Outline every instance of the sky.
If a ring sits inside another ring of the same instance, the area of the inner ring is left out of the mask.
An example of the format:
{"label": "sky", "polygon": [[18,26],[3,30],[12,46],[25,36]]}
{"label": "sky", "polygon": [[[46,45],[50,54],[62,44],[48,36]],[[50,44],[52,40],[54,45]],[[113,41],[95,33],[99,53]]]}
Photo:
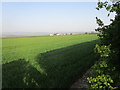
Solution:
{"label": "sky", "polygon": [[[2,5],[2,32],[89,32],[94,31],[97,26],[95,17],[98,17],[105,21],[104,22],[105,24],[109,24],[110,22],[108,17],[107,16],[107,11],[104,10],[98,11],[95,9],[97,5],[97,2],[3,2]],[[111,15],[110,18],[113,18],[114,16],[115,15]]]}

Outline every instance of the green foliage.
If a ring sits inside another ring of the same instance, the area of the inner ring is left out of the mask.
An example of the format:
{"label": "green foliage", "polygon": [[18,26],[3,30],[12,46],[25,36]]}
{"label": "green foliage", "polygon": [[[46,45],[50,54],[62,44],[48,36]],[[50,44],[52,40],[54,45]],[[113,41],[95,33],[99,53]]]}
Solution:
{"label": "green foliage", "polygon": [[104,25],[103,21],[102,21],[96,17],[97,24],[102,27]]}
{"label": "green foliage", "polygon": [[[104,8],[109,12],[108,15],[108,16],[112,13],[110,12],[115,12],[116,14],[115,18],[113,21],[112,19],[109,21],[113,22],[109,25],[104,25],[103,21],[102,21],[96,17],[96,21],[99,26],[96,30],[97,31],[100,33],[98,35],[101,41],[100,45],[97,44],[94,49],[97,54],[98,54],[100,58],[98,63],[93,66],[92,77],[87,78],[90,84],[91,84],[91,88],[96,88],[111,89],[115,89],[119,87],[120,87],[120,77],[119,68],[118,70],[120,63],[120,45],[120,1],[112,3],[111,6],[107,1],[105,2],[100,2],[99,0],[98,5],[99,6],[95,8],[98,10]],[[117,69],[116,70],[116,65],[118,65]],[[115,61],[116,63],[116,64],[114,63]]]}
{"label": "green foliage", "polygon": [[111,45],[106,46],[106,45],[99,46],[97,43],[94,49],[95,52],[100,54],[100,57],[108,57],[111,52],[110,47]]}
{"label": "green foliage", "polygon": [[101,74],[103,75],[98,75],[97,77],[93,78],[94,77],[86,78],[90,81],[88,82],[92,84],[91,87],[94,88],[112,88],[111,83],[113,83],[113,81],[110,76],[111,75],[107,75]]}
{"label": "green foliage", "polygon": [[104,59],[102,58],[100,61],[95,64],[92,68],[92,73],[91,71],[92,75],[92,76],[87,78],[87,79],[91,86],[91,88],[99,88],[108,89],[112,89],[119,88],[120,86],[120,82],[119,84],[120,80],[120,72],[116,69],[117,68],[108,61],[110,60]]}
{"label": "green foliage", "polygon": [[110,73],[113,69],[111,66],[111,69],[108,63],[109,56],[111,52],[110,47],[112,45],[107,46],[105,45],[99,46],[97,43],[95,47],[95,52],[99,54],[100,58],[100,59],[99,63],[98,63],[93,66],[92,75],[94,77],[88,77],[87,79],[90,84],[91,84],[91,88],[105,88],[103,89],[109,88],[113,88],[111,84],[113,83],[113,81],[110,75]]}
{"label": "green foliage", "polygon": [[[117,54],[118,58],[120,54],[120,1],[112,3],[112,4],[107,3],[109,2],[100,2],[99,0],[97,10],[101,10],[99,9],[104,8],[109,12],[108,15],[109,16],[111,12],[115,12],[116,13],[115,18],[114,20],[110,20],[111,22],[111,24],[109,25],[105,25],[104,26],[103,21],[99,20],[101,19],[96,18],[97,24],[100,26],[95,30],[99,32],[101,32],[97,35],[99,36],[101,40],[101,44],[103,45],[107,45],[111,44],[111,48],[109,49],[111,49],[113,54]],[[120,64],[119,62],[119,58],[118,60],[118,64]]]}
{"label": "green foliage", "polygon": [[113,4],[109,4],[108,1],[102,2],[100,1],[96,4],[99,5],[95,8],[98,10],[99,10],[103,8],[104,8],[111,13],[112,12],[116,12],[116,14],[120,14],[120,1],[112,3]]}

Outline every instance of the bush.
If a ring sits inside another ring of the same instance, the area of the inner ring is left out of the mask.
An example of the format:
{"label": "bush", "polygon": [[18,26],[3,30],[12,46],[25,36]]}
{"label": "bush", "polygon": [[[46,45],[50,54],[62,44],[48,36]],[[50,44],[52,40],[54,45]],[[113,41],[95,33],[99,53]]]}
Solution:
{"label": "bush", "polygon": [[92,77],[89,77],[87,78],[89,83],[91,84],[91,88],[94,88],[115,89],[119,87],[120,87],[120,71],[119,73],[120,65],[120,34],[120,1],[112,3],[111,6],[107,1],[105,2],[100,2],[99,0],[98,5],[99,6],[95,9],[100,10],[102,8],[104,8],[109,12],[108,15],[109,16],[111,12],[115,12],[116,13],[115,18],[113,21],[111,18],[112,23],[109,25],[104,25],[103,21],[96,17],[97,24],[100,26],[95,30],[99,32],[99,34],[98,35],[101,41],[100,45],[96,45],[95,50],[95,51],[100,58],[99,57],[99,62],[93,66],[92,75]]}
{"label": "bush", "polygon": [[110,49],[110,45],[106,46],[104,45],[100,46],[97,44],[95,48],[95,52],[99,54],[100,58],[100,59],[99,63],[95,64],[92,68],[93,68],[92,71],[92,77],[88,77],[87,79],[90,84],[91,84],[91,88],[105,88],[103,89],[109,88],[113,88],[111,84],[113,83],[113,81],[110,75],[108,74],[110,74],[109,71],[113,70],[109,68],[108,62],[109,60],[108,61],[109,57],[110,52],[111,53]]}

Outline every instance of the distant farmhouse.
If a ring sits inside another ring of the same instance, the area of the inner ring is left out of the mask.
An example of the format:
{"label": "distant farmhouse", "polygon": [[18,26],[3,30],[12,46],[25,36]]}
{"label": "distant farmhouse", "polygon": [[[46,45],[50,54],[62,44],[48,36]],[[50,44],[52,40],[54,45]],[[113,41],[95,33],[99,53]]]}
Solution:
{"label": "distant farmhouse", "polygon": [[71,35],[76,35],[80,33],[61,33],[63,34],[59,33],[55,33],[53,34],[49,34],[49,36],[58,36]]}
{"label": "distant farmhouse", "polygon": [[57,33],[49,34],[49,36],[63,36],[68,35],[72,35],[85,34],[97,34],[99,32],[92,31],[90,32],[78,33]]}
{"label": "distant farmhouse", "polygon": [[54,34],[49,34],[49,36],[54,36]]}

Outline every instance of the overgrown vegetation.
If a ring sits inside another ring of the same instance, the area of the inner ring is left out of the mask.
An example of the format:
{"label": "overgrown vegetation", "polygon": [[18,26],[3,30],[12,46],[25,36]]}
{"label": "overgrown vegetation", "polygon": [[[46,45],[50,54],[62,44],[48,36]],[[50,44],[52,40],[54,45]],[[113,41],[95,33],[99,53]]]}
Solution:
{"label": "overgrown vegetation", "polygon": [[98,62],[92,67],[92,77],[89,77],[87,78],[89,82],[90,83],[92,88],[100,88],[109,89],[107,88],[111,89],[115,89],[118,88],[120,84],[119,79],[120,81],[120,74],[118,70],[115,65],[110,62],[110,56],[111,52],[110,47],[112,45],[107,46],[103,45],[102,46],[96,45],[95,50],[95,52],[99,54],[100,58]]}
{"label": "overgrown vegetation", "polygon": [[116,13],[115,18],[113,21],[111,18],[112,23],[109,25],[104,25],[103,21],[102,21],[96,17],[97,23],[100,26],[95,30],[101,32],[97,35],[100,37],[101,43],[98,45],[96,45],[95,50],[97,54],[100,58],[98,62],[98,63],[93,66],[92,75],[92,77],[89,77],[87,78],[90,84],[91,84],[91,88],[97,88],[112,89],[116,89],[120,88],[120,57],[120,2],[114,2],[111,4],[110,5],[107,1],[105,2],[100,2],[99,0],[97,10],[104,8],[109,12],[108,17],[110,14],[110,13],[114,12]]}

